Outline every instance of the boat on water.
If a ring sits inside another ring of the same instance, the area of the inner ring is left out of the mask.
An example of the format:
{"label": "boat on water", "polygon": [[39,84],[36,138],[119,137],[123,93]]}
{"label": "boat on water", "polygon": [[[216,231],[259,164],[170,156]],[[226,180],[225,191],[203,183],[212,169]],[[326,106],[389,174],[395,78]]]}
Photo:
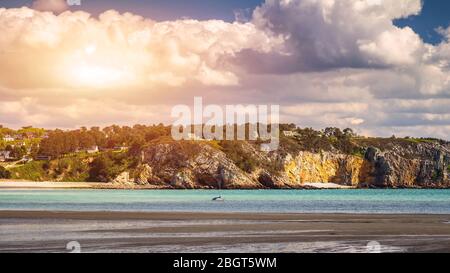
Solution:
{"label": "boat on water", "polygon": [[225,200],[222,196],[218,196],[216,197],[215,197],[211,200],[214,201],[225,201]]}

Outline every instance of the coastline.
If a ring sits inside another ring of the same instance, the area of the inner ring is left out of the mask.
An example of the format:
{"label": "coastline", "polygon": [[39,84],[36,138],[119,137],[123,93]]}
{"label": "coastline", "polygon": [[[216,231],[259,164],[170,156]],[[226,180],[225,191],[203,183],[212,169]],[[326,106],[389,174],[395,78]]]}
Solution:
{"label": "coastline", "polygon": [[263,252],[368,252],[367,246],[369,242],[376,242],[380,247],[379,252],[450,252],[450,215],[435,215],[335,214],[285,214],[263,213],[259,214],[247,213],[191,213],[169,212],[102,212],[0,211],[0,233],[8,236],[0,237],[0,252],[66,252],[66,243],[76,240],[80,244],[83,252],[242,252],[250,253]]}
{"label": "coastline", "polygon": [[159,189],[153,186],[126,186],[118,184],[111,183],[93,182],[50,182],[52,181],[46,182],[27,181],[17,180],[0,180],[0,190],[27,190],[50,189],[66,189],[70,190],[83,189]]}
{"label": "coastline", "polygon": [[[174,189],[169,187],[154,186],[150,185],[146,186],[142,186],[131,184],[102,183],[100,182],[56,182],[48,181],[42,182],[19,180],[0,180],[0,189],[21,189],[25,190],[42,189],[125,189],[135,190],[143,189],[141,190],[150,189]],[[355,187],[349,186],[345,186],[332,183],[305,183],[300,189],[318,189],[316,190],[325,189],[358,189]]]}
{"label": "coastline", "polygon": [[[25,190],[48,189],[88,189],[133,190],[190,190],[185,188],[176,188],[168,186],[148,185],[138,185],[129,183],[127,184],[96,182],[63,182],[47,181],[43,182],[20,180],[6,179],[0,179],[0,190]],[[282,190],[284,189],[289,190],[342,190],[365,189],[421,189],[425,190],[430,189],[441,189],[445,190],[450,188],[446,187],[391,187],[369,188],[361,188],[354,186],[347,186],[331,183],[305,183],[301,186],[296,188],[288,187],[290,188],[231,188],[228,190],[273,190],[271,189]],[[206,187],[204,188],[195,188],[193,189],[214,190],[219,190],[216,188],[210,188]],[[229,189],[221,189],[225,191]]]}
{"label": "coastline", "polygon": [[39,182],[27,181],[7,180],[9,181],[2,180],[0,183],[0,189],[89,189],[97,187],[97,183],[93,183],[63,182]]}

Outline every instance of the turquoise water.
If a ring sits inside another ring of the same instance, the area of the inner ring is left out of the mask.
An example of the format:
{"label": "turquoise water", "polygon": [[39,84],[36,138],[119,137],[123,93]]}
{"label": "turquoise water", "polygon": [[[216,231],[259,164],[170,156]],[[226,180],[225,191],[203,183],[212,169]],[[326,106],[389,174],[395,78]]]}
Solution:
{"label": "turquoise water", "polygon": [[[398,213],[425,214],[450,214],[450,190],[320,190],[316,191],[294,190],[273,190],[239,191],[235,190],[225,191],[189,190],[144,190],[140,191],[130,190],[0,190],[0,210],[49,210],[72,211],[175,211],[198,212],[266,212],[289,213],[383,213],[394,214]],[[222,194],[226,202],[211,202],[212,198]]]}

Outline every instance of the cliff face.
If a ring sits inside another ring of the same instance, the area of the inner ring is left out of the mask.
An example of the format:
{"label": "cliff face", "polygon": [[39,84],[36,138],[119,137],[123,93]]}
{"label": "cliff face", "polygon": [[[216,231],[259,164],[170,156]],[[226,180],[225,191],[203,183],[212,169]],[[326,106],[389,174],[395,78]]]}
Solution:
{"label": "cliff face", "polygon": [[290,180],[298,183],[315,182],[329,182],[338,184],[358,187],[362,188],[366,187],[381,188],[446,188],[450,187],[450,178],[448,166],[450,165],[450,154],[445,148],[428,145],[418,146],[422,154],[401,154],[401,149],[385,151],[384,152],[372,147],[367,148],[364,157],[326,152],[318,154],[307,152],[302,152],[285,165],[286,175]]}
{"label": "cliff face", "polygon": [[[243,143],[243,151],[262,163],[250,171],[245,171],[238,167],[236,162],[231,159],[221,150],[204,142],[192,142],[186,143],[173,142],[164,144],[157,144],[143,151],[141,165],[136,169],[131,171],[131,180],[135,183],[141,185],[153,185],[159,187],[188,188],[216,188],[239,189],[278,188],[304,188],[306,183],[333,183],[345,186],[384,188],[420,188],[450,188],[450,177],[449,173],[450,159],[450,153],[448,147],[433,143],[415,143],[407,146],[393,145],[384,150],[374,147],[363,147],[364,153],[359,155],[350,155],[336,151],[320,152],[300,151],[294,154],[283,152],[264,153],[257,150],[252,144]],[[267,166],[278,166],[275,171]]]}
{"label": "cliff face", "polygon": [[149,184],[154,184],[164,186],[170,186],[176,188],[184,188],[188,189],[197,188],[225,188],[229,189],[240,188],[262,188],[262,185],[250,177],[251,176],[240,169],[221,151],[203,143],[180,143],[174,142],[167,144],[158,144],[144,151],[142,155],[142,171],[138,170],[136,182],[142,185]]}
{"label": "cliff face", "polygon": [[326,182],[352,186],[357,186],[362,181],[366,181],[372,171],[372,166],[363,159],[359,157],[350,155],[338,154],[327,152],[318,153],[304,152],[300,152],[296,157],[289,161],[289,163],[285,165],[285,170],[287,175],[291,181],[295,181],[300,184],[307,182]]}
{"label": "cliff face", "polygon": [[447,147],[431,144],[420,144],[415,147],[417,148],[407,153],[399,147],[388,151],[382,152],[373,148],[369,148],[365,156],[365,160],[374,167],[374,171],[372,176],[373,180],[370,185],[382,187],[450,187],[450,178],[449,174],[450,158],[450,154]]}

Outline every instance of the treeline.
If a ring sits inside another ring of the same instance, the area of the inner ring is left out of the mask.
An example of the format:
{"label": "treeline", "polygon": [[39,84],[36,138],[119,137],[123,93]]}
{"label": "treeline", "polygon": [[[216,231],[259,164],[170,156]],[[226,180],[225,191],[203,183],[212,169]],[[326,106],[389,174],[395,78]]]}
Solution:
{"label": "treeline", "polygon": [[[20,159],[27,155],[29,151],[27,147],[25,146],[9,145],[5,145],[7,146],[3,149],[11,153],[9,155],[11,158]],[[30,150],[31,154],[36,148],[36,146],[33,146]]]}
{"label": "treeline", "polygon": [[89,129],[84,127],[76,130],[67,131],[57,130],[49,131],[48,136],[41,141],[39,148],[38,155],[43,156],[48,156],[52,158],[57,158],[63,155],[90,149],[94,147],[107,150],[119,147],[137,147],[142,146],[151,141],[157,138],[170,135],[170,127],[161,124],[152,126],[140,125],[136,125],[132,127],[124,126],[123,127],[115,125],[106,127],[102,129],[99,127],[93,127]]}
{"label": "treeline", "polygon": [[41,128],[35,128],[31,126],[27,126],[23,127],[20,129],[16,130],[5,127],[2,125],[0,125],[0,138],[2,138],[6,136],[19,136],[24,138],[33,137],[38,138],[43,136],[46,132],[46,130]]}
{"label": "treeline", "polygon": [[[39,156],[58,158],[65,155],[89,150],[94,147],[105,151],[123,147],[127,147],[131,155],[137,155],[144,146],[161,137],[171,138],[171,126],[160,125],[135,125],[131,127],[114,125],[103,128],[97,127],[83,128],[68,131],[35,129],[31,127],[25,127],[15,133],[30,134],[41,137],[39,141],[28,146],[28,151],[35,158]],[[331,127],[319,131],[311,128],[300,128],[293,124],[280,124],[281,147],[287,151],[294,152],[302,150],[318,152],[322,150],[327,151],[337,150],[350,154],[362,154],[361,146],[383,146],[382,140],[386,142],[393,142],[393,138],[366,138],[360,137],[350,128],[343,129]],[[27,152],[19,146],[11,146],[7,148],[19,157]],[[413,141],[438,141],[433,139],[398,139],[394,141],[401,143],[409,143]],[[224,142],[225,150],[237,156],[241,151],[235,151]],[[243,159],[243,169],[252,169],[252,164],[246,166],[248,160]],[[246,133],[246,138],[249,139],[249,124],[245,124]],[[10,133],[9,129],[0,127],[0,132]],[[197,131],[197,126],[192,126],[192,132]],[[234,125],[235,132],[239,126]],[[287,130],[291,135],[284,134]]]}
{"label": "treeline", "polygon": [[[65,131],[57,129],[58,130],[47,131],[46,137],[41,140],[38,151],[34,156],[46,156],[52,158],[57,158],[62,156],[97,147],[101,150],[108,150],[123,147],[129,148],[131,154],[136,154],[144,146],[152,141],[162,137],[171,137],[171,126],[167,126],[160,124],[151,126],[141,125],[134,125],[134,127],[113,125],[104,128],[96,127],[89,128],[83,127],[76,130]],[[249,124],[241,125],[246,127],[246,138],[249,138]],[[192,132],[195,132],[198,126],[191,126]],[[236,124],[234,127],[235,132],[239,129]],[[223,128],[225,134],[225,128]]]}
{"label": "treeline", "polygon": [[329,127],[319,131],[311,128],[299,128],[294,124],[281,125],[281,131],[291,131],[296,134],[292,137],[286,137],[282,135],[281,142],[281,148],[288,152],[295,153],[299,151],[310,151],[314,152],[338,150],[339,151],[348,154],[358,154],[362,153],[361,147],[357,144],[355,140],[358,136],[352,129],[348,128],[342,130],[339,128],[333,127]]}
{"label": "treeline", "polygon": [[40,139],[45,136],[47,130],[40,128],[34,128],[31,126],[22,127],[22,128],[18,130],[14,130],[9,128],[4,127],[0,124],[0,150],[4,150],[12,152],[12,156],[13,155],[19,159],[23,151],[16,148],[17,146],[21,146],[26,147],[28,151],[34,146],[35,146],[39,143]]}
{"label": "treeline", "polygon": [[[132,127],[115,125],[103,128],[93,127],[89,129],[84,127],[76,130],[68,131],[57,130],[49,131],[47,137],[42,140],[39,147],[38,155],[56,158],[69,154],[98,147],[101,150],[107,150],[125,146],[129,148],[131,154],[137,154],[143,146],[158,138],[171,136],[171,127],[161,124],[152,126],[140,125],[136,125]],[[290,131],[296,133],[295,137],[282,137],[282,146],[289,150],[310,150],[315,151],[337,149],[347,153],[353,153],[358,152],[358,147],[350,140],[357,136],[352,129],[347,128],[343,130],[332,127],[319,131],[309,128],[299,128],[294,124],[280,124],[280,131]],[[249,139],[249,124],[245,124],[246,134],[246,138]],[[226,151],[232,150],[225,140]],[[197,126],[191,126],[192,132],[196,132]],[[238,126],[234,124],[235,138]],[[252,169],[248,165],[244,169]],[[244,163],[250,160],[243,160]],[[225,128],[223,128],[225,134]]]}

